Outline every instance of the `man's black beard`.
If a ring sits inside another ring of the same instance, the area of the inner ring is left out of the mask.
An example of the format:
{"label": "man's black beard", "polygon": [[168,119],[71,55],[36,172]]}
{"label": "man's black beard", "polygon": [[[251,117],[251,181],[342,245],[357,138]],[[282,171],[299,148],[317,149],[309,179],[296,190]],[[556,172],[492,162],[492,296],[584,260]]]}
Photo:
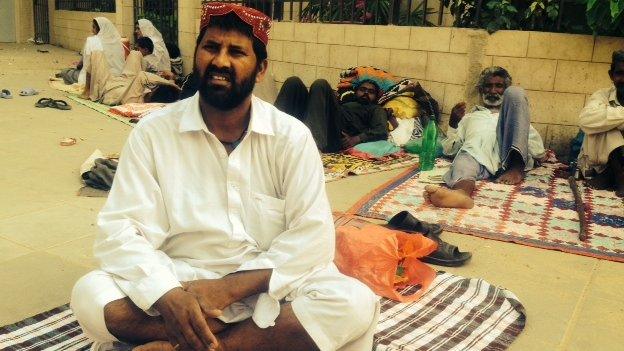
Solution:
{"label": "man's black beard", "polygon": [[[207,67],[202,78],[197,69],[194,69],[194,72],[200,80],[198,90],[202,99],[211,106],[222,111],[229,111],[240,105],[253,91],[257,73],[255,69],[250,76],[246,78],[239,84],[237,83],[236,72],[232,69],[221,69],[212,65]],[[216,73],[227,75],[230,83],[230,88],[218,86],[212,86],[208,83],[210,75]]]}
{"label": "man's black beard", "polygon": [[360,104],[365,105],[373,104],[371,103],[373,102],[366,97],[367,96],[362,96],[358,97],[356,95],[356,99]]}

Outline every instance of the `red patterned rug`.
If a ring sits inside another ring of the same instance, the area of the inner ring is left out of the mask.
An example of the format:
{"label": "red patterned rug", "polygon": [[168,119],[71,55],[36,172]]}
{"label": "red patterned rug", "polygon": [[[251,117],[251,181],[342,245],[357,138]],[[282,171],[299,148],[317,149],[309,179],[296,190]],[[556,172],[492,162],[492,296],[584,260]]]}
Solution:
{"label": "red patterned rug", "polygon": [[351,208],[349,212],[360,216],[387,220],[399,211],[407,210],[422,220],[440,223],[445,230],[547,249],[556,250],[613,261],[624,262],[624,202],[612,192],[592,190],[578,183],[586,209],[588,239],[584,242],[579,240],[580,223],[574,204],[574,197],[566,179],[562,174],[561,169],[568,166],[560,164],[546,164],[529,172],[524,182],[514,186],[499,184],[489,181],[478,181],[474,197],[476,206],[470,210],[437,208],[429,204],[425,204],[422,195],[425,184],[418,180],[418,168],[411,168],[370,193]]}

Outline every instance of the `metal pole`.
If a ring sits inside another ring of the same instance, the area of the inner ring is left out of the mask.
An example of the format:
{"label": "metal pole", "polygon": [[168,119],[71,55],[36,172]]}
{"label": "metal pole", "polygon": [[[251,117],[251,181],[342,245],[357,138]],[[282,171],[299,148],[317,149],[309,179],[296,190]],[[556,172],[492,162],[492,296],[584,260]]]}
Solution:
{"label": "metal pole", "polygon": [[481,13],[482,1],[483,0],[478,0],[477,3],[476,7],[475,22],[475,27],[478,27],[478,25]]}
{"label": "metal pole", "polygon": [[443,1],[440,1],[438,17],[437,25],[440,26],[442,25],[444,9],[444,5]]}
{"label": "metal pole", "polygon": [[[427,14],[428,2],[427,0],[423,0],[423,18],[422,25],[425,26],[426,26],[427,22]],[[411,12],[410,13],[411,15]]]}
{"label": "metal pole", "polygon": [[564,5],[565,1],[564,0],[560,0],[559,4],[558,15],[556,26],[556,30],[559,31],[560,31],[562,18],[563,17]]}

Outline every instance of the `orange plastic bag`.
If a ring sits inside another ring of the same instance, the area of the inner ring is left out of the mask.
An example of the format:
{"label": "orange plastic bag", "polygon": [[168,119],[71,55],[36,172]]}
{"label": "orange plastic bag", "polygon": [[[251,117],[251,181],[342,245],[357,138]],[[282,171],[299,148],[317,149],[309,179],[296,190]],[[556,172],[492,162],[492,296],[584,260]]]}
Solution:
{"label": "orange plastic bag", "polygon": [[[437,247],[437,243],[419,234],[409,234],[369,223],[358,228],[349,224],[336,227],[336,253],[334,261],[338,268],[343,274],[356,278],[368,286],[378,295],[401,302],[413,302],[421,297],[435,277],[436,272],[430,267],[418,260],[434,251]],[[410,295],[401,295],[397,290],[407,285],[420,285],[421,287],[418,291]]]}

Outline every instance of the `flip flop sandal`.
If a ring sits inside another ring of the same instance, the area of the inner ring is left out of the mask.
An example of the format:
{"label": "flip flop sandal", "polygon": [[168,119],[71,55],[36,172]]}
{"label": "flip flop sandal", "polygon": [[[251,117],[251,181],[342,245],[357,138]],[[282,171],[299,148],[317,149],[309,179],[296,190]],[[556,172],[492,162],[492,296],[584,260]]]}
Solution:
{"label": "flip flop sandal", "polygon": [[12,99],[13,97],[10,91],[6,89],[2,89],[0,93],[0,98],[8,99]]}
{"label": "flip flop sandal", "polygon": [[420,260],[426,263],[443,266],[450,267],[456,267],[464,265],[473,255],[469,252],[462,252],[454,245],[449,244],[439,239],[437,240],[438,248],[434,252],[429,255],[422,258]]}
{"label": "flip flop sandal", "polygon": [[420,233],[429,238],[434,239],[439,237],[442,232],[441,225],[424,222],[419,220],[407,211],[401,211],[392,217],[387,223],[387,227],[404,231],[411,232],[415,232]]}
{"label": "flip flop sandal", "polygon": [[62,110],[71,110],[72,108],[68,103],[63,100],[53,100],[49,102],[48,103],[48,107],[56,108]]}
{"label": "flip flop sandal", "polygon": [[21,90],[19,94],[21,96],[31,96],[39,94],[40,93],[33,88],[26,88],[22,90]]}
{"label": "flip flop sandal", "polygon": [[35,107],[42,108],[49,107],[49,103],[53,102],[54,100],[50,98],[41,98],[35,103]]}

